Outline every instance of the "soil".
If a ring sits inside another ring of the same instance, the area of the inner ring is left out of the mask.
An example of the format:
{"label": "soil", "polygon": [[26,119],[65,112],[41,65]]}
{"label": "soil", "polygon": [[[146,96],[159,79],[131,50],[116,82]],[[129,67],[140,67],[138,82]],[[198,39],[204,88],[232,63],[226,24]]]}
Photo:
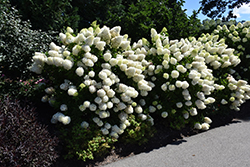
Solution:
{"label": "soil", "polygon": [[[56,167],[70,167],[74,166],[83,167],[87,167],[102,166],[131,156],[145,152],[150,152],[151,150],[166,146],[167,145],[174,142],[182,142],[184,138],[194,135],[198,133],[203,133],[204,131],[195,130],[191,128],[184,128],[181,130],[175,130],[168,128],[157,127],[157,132],[154,137],[149,140],[147,144],[141,146],[134,144],[128,144],[116,143],[115,149],[111,150],[108,154],[103,157],[95,158],[95,160],[87,160],[85,163],[84,161],[75,159],[66,160],[61,156],[64,154],[61,148],[59,148],[63,146],[59,143],[58,147],[59,153],[59,157],[56,162],[51,166]],[[241,110],[237,112],[235,111],[231,112],[231,110],[228,115],[218,116],[211,118],[213,121],[210,127],[212,129],[218,127],[223,126],[243,120],[247,119],[250,120],[250,101],[248,101],[241,106]],[[56,133],[56,129],[51,125],[48,118],[50,118],[50,112],[44,112],[39,111],[39,117],[41,122],[48,125],[48,128],[51,133],[54,134]]]}

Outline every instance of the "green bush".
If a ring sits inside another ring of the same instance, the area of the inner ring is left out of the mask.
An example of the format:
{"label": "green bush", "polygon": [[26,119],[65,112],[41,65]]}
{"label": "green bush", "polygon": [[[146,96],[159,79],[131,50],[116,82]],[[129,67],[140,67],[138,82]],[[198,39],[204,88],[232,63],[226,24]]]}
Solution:
{"label": "green bush", "polygon": [[6,95],[19,99],[26,99],[35,102],[40,102],[40,98],[38,99],[39,96],[43,95],[45,84],[46,86],[46,81],[42,78],[32,77],[31,79],[23,80],[14,80],[2,74],[0,77],[0,93],[1,91],[0,97]]}
{"label": "green bush", "polygon": [[22,21],[18,12],[18,11],[9,4],[9,1],[1,1],[0,4],[0,71],[7,76],[14,79],[16,78],[23,79],[29,79],[31,74],[27,68],[27,67],[31,65],[31,59],[35,51],[46,51],[48,48],[47,43],[52,40],[56,42],[57,41],[55,37],[52,36],[56,34],[54,32],[50,32],[46,33],[44,32],[31,30],[31,24],[28,22]]}

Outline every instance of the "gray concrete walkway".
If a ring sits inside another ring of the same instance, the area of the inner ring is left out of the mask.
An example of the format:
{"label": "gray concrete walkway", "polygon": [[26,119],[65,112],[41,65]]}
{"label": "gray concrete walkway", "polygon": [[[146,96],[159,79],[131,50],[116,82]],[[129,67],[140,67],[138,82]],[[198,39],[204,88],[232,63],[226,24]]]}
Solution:
{"label": "gray concrete walkway", "polygon": [[143,153],[130,157],[121,160],[104,166],[107,167],[250,167],[250,118],[248,121],[238,120],[234,123],[209,130],[205,132],[189,137],[184,138],[182,142],[177,142],[173,143],[161,148],[153,150],[147,153]]}

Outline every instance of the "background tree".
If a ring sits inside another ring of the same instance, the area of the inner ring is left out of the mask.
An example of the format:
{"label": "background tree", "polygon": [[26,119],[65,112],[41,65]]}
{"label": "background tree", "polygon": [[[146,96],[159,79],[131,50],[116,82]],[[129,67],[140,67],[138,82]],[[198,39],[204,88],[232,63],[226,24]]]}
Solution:
{"label": "background tree", "polygon": [[[234,16],[233,14],[233,10],[234,8],[238,8],[245,3],[249,3],[250,1],[250,0],[201,0],[200,3],[202,7],[202,14],[203,14],[210,18],[214,19],[219,18],[223,18],[223,20],[228,20],[231,18],[236,18],[235,14]],[[229,9],[227,16],[223,16],[227,9]]]}
{"label": "background tree", "polygon": [[[85,27],[85,28],[90,26],[92,22],[97,20],[99,22],[97,23],[102,23],[104,21],[109,19],[110,15],[110,13],[112,13],[116,14],[116,16],[120,17],[126,13],[126,8],[134,1],[138,1],[136,0],[125,0],[127,1],[121,0],[112,0],[114,1],[106,0],[75,0],[71,2],[72,6],[78,8],[78,14],[80,17],[79,23],[78,24],[80,29]],[[116,25],[114,21],[112,25]]]}
{"label": "background tree", "polygon": [[39,30],[37,29],[46,30],[44,31],[50,30],[59,31],[66,28],[67,26],[71,26],[72,28],[76,28],[78,27],[79,15],[77,14],[78,8],[71,5],[72,0],[19,0],[10,0],[12,5],[16,7],[21,15],[23,20],[30,20],[30,21],[32,25],[32,29]]}
{"label": "background tree", "polygon": [[11,0],[12,4],[17,6],[23,16],[23,19],[30,19],[34,29],[53,30],[59,30],[67,26],[71,27],[79,30],[90,26],[93,21],[97,20],[98,24],[102,25],[106,25],[110,27],[116,26],[118,25],[122,27],[122,33],[127,34],[135,41],[143,37],[150,39],[150,28],[156,28],[159,32],[163,27],[167,27],[170,38],[177,39],[183,37],[187,37],[191,35],[195,35],[199,30],[198,26],[200,22],[197,18],[197,12],[194,12],[192,16],[189,18],[183,9],[184,0],[153,0],[155,1],[147,0],[112,0],[114,1],[106,0],[64,0],[60,1],[56,0],[49,1],[35,0],[24,0],[20,1],[16,0]]}
{"label": "background tree", "polygon": [[193,15],[189,18],[182,8],[185,1],[181,0],[157,0],[153,1],[149,0],[142,0],[140,1],[130,1],[130,3],[127,1],[123,1],[122,4],[123,8],[123,12],[117,13],[110,11],[108,13],[109,15],[106,20],[101,21],[101,24],[107,25],[111,27],[119,24],[122,28],[122,33],[126,33],[133,39],[137,40],[143,37],[149,39],[150,39],[150,29],[155,28],[159,33],[163,27],[167,28],[169,35],[171,39],[178,39],[182,37],[187,37],[191,35],[195,35],[199,30],[198,26],[200,22],[197,18],[197,12],[194,11]]}

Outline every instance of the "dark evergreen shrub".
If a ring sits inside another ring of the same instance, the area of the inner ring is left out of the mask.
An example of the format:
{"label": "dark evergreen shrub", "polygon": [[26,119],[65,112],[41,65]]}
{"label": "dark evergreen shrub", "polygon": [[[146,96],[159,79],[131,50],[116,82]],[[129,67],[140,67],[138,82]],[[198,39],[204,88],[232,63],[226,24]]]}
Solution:
{"label": "dark evergreen shrub", "polygon": [[56,41],[55,36],[59,34],[55,32],[44,32],[36,30],[31,30],[31,24],[27,21],[22,21],[20,16],[18,12],[15,8],[11,6],[8,0],[4,0],[0,2],[0,71],[9,77],[22,79],[29,78],[31,74],[27,68],[31,63],[31,59],[35,52],[44,51],[48,49],[48,44],[52,41]]}

